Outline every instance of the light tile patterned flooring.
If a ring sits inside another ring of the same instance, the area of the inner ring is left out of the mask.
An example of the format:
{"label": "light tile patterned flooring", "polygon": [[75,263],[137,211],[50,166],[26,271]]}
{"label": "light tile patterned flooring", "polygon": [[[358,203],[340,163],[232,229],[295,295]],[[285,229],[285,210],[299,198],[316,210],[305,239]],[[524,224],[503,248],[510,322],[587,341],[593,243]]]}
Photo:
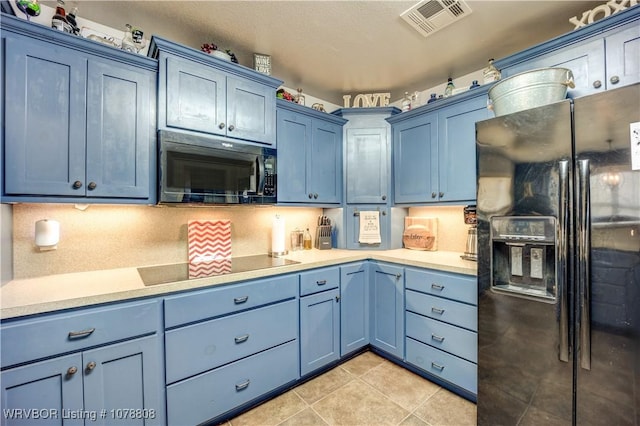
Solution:
{"label": "light tile patterned flooring", "polygon": [[239,426],[244,425],[257,426],[278,425],[283,426],[330,425],[368,426],[373,425],[432,426],[455,426],[476,425],[476,405],[417,375],[371,352],[365,352],[321,375],[227,422],[223,426]]}

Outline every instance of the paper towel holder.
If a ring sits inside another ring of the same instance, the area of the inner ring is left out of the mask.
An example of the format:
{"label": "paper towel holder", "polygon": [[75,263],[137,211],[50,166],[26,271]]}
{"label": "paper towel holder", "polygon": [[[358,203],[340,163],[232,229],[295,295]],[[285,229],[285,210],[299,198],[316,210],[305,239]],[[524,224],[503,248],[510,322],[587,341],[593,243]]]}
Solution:
{"label": "paper towel holder", "polygon": [[35,244],[40,251],[48,251],[57,249],[57,245],[59,241],[59,237],[60,223],[54,220],[44,219],[35,222]]}

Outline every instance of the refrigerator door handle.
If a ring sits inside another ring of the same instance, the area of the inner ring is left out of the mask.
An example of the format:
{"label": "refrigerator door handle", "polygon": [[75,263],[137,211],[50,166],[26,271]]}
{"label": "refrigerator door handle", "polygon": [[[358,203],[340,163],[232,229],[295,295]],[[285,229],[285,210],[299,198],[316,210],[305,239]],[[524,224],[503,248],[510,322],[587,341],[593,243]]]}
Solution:
{"label": "refrigerator door handle", "polygon": [[558,283],[559,318],[558,320],[559,330],[559,351],[558,356],[560,361],[569,362],[570,339],[569,330],[568,281],[568,273],[567,269],[568,255],[569,204],[569,160],[561,160],[558,165],[559,169],[559,194],[558,231],[559,235],[558,242],[558,251],[557,258],[558,262],[556,282]]}
{"label": "refrigerator door handle", "polygon": [[590,290],[590,249],[591,245],[590,224],[590,172],[588,159],[578,160],[578,177],[577,194],[578,198],[577,207],[577,253],[578,265],[577,269],[576,280],[578,287],[578,301],[580,352],[580,367],[586,370],[591,369]]}

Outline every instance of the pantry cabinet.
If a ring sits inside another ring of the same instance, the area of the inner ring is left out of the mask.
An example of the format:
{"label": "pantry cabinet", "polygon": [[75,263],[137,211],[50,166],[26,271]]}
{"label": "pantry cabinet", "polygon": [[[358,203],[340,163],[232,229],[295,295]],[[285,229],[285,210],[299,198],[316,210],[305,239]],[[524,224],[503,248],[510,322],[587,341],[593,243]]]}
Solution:
{"label": "pantry cabinet", "polygon": [[461,95],[456,99],[445,100],[440,104],[430,104],[417,109],[388,119],[392,125],[394,162],[394,195],[396,204],[419,204],[441,202],[474,202],[476,194],[475,122],[490,118],[491,114],[487,108],[486,99],[487,87],[482,87]]}
{"label": "pantry cabinet", "polygon": [[289,204],[318,204],[333,205],[342,203],[342,126],[346,120],[287,101],[278,100],[277,121],[278,160],[277,171],[277,193],[278,203]]}
{"label": "pantry cabinet", "polygon": [[155,61],[8,16],[3,16],[1,25],[4,48],[4,166],[4,187],[2,201],[18,201],[155,203],[155,110],[157,65]]}
{"label": "pantry cabinet", "polygon": [[158,127],[162,129],[179,129],[243,142],[256,143],[276,147],[276,90],[282,81],[234,63],[217,58],[200,51],[154,36],[151,41],[149,55],[159,60]]}
{"label": "pantry cabinet", "polygon": [[640,29],[640,11],[628,10],[612,16],[606,20],[597,22],[568,34],[538,45],[512,56],[496,62],[502,73],[503,78],[522,72],[545,67],[562,67],[570,69],[574,75],[575,88],[568,90],[569,97],[574,98],[640,82]]}
{"label": "pantry cabinet", "polygon": [[90,308],[71,313],[53,314],[35,318],[3,322],[0,335],[2,339],[2,402],[4,417],[12,425],[9,415],[15,420],[28,416],[37,424],[84,424],[85,415],[98,417],[87,417],[94,424],[130,424],[163,425],[165,417],[162,384],[158,372],[162,370],[161,341],[157,334],[160,321],[158,301],[125,303],[103,308]]}

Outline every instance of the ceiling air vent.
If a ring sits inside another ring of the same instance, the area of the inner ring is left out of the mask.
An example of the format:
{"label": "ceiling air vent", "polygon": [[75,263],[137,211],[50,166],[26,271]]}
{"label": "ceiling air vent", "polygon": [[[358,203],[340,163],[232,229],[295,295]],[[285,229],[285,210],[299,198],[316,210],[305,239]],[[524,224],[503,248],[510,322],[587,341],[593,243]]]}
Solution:
{"label": "ceiling air vent", "polygon": [[426,37],[460,19],[469,15],[472,11],[470,7],[462,0],[423,0],[401,14],[400,16],[421,34]]}

